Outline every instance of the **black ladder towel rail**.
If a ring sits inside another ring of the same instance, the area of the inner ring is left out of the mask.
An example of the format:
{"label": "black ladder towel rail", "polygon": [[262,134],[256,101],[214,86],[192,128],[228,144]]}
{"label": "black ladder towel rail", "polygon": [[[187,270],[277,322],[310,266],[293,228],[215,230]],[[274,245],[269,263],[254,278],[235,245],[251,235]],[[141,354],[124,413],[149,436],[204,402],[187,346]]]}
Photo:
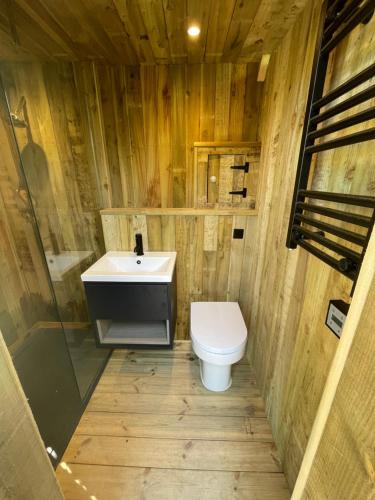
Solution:
{"label": "black ladder towel rail", "polygon": [[[312,156],[319,152],[375,139],[375,127],[368,127],[361,131],[344,135],[316,143],[316,139],[323,139],[330,134],[358,124],[363,124],[375,118],[375,108],[370,101],[375,95],[375,86],[372,80],[375,76],[375,60],[366,68],[351,77],[335,88],[323,95],[329,56],[330,52],[357,26],[370,20],[375,11],[375,0],[326,0],[323,5],[316,44],[297,170],[286,245],[292,249],[300,246],[349,278],[353,281],[353,292],[367,246],[375,221],[375,197],[348,194],[313,191],[308,189]],[[369,210],[367,214],[360,214],[331,205],[336,203],[358,207],[364,207]],[[339,117],[340,113],[350,110],[356,105],[369,102],[367,108],[346,117]],[[327,238],[325,233],[336,236],[345,243],[357,245],[355,249]],[[332,220],[350,224],[349,228],[333,225]],[[341,101],[322,110],[326,105],[343,96]],[[357,86],[368,83],[367,87],[356,92]],[[315,218],[314,213],[328,218],[324,220]],[[337,258],[326,252],[327,249],[337,255]],[[318,125],[330,118],[329,124]],[[346,94],[354,89],[354,95]]]}

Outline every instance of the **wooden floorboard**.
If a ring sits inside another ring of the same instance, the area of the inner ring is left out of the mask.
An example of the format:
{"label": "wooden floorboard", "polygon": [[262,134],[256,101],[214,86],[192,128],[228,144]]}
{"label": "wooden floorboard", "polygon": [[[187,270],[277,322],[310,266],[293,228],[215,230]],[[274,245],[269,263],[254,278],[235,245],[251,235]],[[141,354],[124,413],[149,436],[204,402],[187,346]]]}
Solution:
{"label": "wooden floorboard", "polygon": [[270,426],[266,418],[210,416],[178,415],[123,413],[94,412],[87,411],[82,418],[76,430],[75,435],[99,435],[131,437],[148,437],[184,439],[195,439],[241,441],[264,441],[273,442]]}
{"label": "wooden floorboard", "polygon": [[278,472],[279,468],[274,453],[274,443],[258,442],[210,441],[208,446],[205,440],[170,439],[148,438],[129,438],[114,436],[86,436],[74,435],[65,456],[65,460],[69,463],[80,463],[92,465],[111,465],[120,466],[187,469],[196,470]]}
{"label": "wooden floorboard", "polygon": [[69,464],[69,471],[60,468],[59,477],[67,500],[82,500],[92,498],[99,500],[135,500],[139,499],[154,500],[265,500],[286,500],[290,498],[283,475],[279,473],[220,472],[143,468],[94,466],[77,464]]}
{"label": "wooden floorboard", "polygon": [[[156,374],[153,376],[149,374],[125,374],[115,375],[107,374],[105,378],[101,379],[96,389],[96,393],[111,392],[120,392],[130,394],[163,394],[186,395],[211,395],[210,391],[207,390],[196,376],[193,381],[185,376],[178,376],[169,377]],[[233,396],[260,396],[255,380],[245,380],[241,378],[233,378],[230,394]]]}
{"label": "wooden floorboard", "polygon": [[137,394],[126,394],[117,392],[113,393],[99,393],[94,393],[88,406],[88,411],[114,412],[176,414],[180,415],[191,414],[189,415],[216,416],[243,416],[264,417],[264,403],[260,396],[252,397],[238,396],[238,397],[210,395],[189,395],[185,396],[181,395]]}
{"label": "wooden floorboard", "polygon": [[[199,379],[200,369],[198,362],[194,361],[189,361],[185,362],[179,361],[171,363],[160,362],[157,360],[153,361],[152,359],[148,361],[140,360],[135,360],[120,359],[111,361],[107,368],[107,373],[112,375],[131,374],[149,374],[153,376],[156,374],[170,377],[173,376],[185,376],[183,377],[193,376]],[[250,381],[254,379],[249,369],[249,367],[243,364],[234,365],[233,374],[236,378]]]}
{"label": "wooden floorboard", "polygon": [[264,404],[257,388],[255,378],[247,362],[243,361],[234,367],[232,388],[223,393],[213,393],[205,389],[200,382],[199,363],[192,352],[190,342],[177,342],[174,351],[119,350],[114,352],[106,368],[58,468],[57,473],[66,499],[116,500],[125,499],[224,499],[285,500],[290,498],[284,477],[280,470],[270,427],[266,418]]}

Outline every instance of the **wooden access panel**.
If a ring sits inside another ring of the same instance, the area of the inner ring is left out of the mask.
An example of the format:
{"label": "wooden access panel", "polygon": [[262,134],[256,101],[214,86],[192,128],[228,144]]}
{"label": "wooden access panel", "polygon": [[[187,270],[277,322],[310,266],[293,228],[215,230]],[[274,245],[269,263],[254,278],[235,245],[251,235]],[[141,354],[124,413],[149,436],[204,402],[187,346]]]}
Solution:
{"label": "wooden access panel", "polygon": [[241,142],[239,143],[195,143],[194,150],[195,207],[204,208],[220,208],[229,207],[255,209],[257,198],[259,170],[260,142],[251,143]]}

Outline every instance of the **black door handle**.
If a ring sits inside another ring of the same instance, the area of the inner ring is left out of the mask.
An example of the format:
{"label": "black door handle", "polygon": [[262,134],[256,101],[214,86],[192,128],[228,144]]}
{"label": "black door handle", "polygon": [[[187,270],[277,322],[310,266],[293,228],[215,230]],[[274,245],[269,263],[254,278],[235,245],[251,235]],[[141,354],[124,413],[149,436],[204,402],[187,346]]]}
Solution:
{"label": "black door handle", "polygon": [[242,195],[243,198],[246,198],[247,194],[247,188],[244,188],[240,191],[233,191],[229,192],[229,194],[236,195]]}

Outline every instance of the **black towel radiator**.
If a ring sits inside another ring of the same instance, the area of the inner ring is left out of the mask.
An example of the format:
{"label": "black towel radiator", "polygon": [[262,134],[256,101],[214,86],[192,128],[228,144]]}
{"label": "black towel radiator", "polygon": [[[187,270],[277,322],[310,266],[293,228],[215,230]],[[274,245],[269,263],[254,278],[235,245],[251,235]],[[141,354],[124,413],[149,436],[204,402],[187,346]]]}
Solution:
{"label": "black towel radiator", "polygon": [[[338,138],[315,144],[316,139],[357,124],[363,123],[375,117],[375,106],[317,129],[317,125],[322,122],[375,97],[375,85],[371,84],[365,89],[321,112],[323,107],[375,76],[375,54],[374,63],[324,95],[323,94],[329,55],[342,39],[361,23],[367,23],[372,17],[375,7],[375,0],[334,0],[323,5],[315,52],[298,163],[287,238],[287,247],[292,248],[300,246],[349,278],[353,281],[352,294],[375,220],[375,197],[308,190],[312,154],[322,151],[375,139],[375,128],[368,128],[360,132],[348,134]],[[372,215],[361,215],[311,203],[311,199],[344,204],[372,209]],[[364,235],[314,218],[313,214],[319,214],[328,218],[346,222],[366,229]],[[361,251],[359,252],[326,237],[325,232],[334,235],[345,241],[359,245]],[[334,257],[310,242],[316,242],[321,246],[334,252],[339,258]],[[306,225],[318,229],[314,230],[307,229]]]}

